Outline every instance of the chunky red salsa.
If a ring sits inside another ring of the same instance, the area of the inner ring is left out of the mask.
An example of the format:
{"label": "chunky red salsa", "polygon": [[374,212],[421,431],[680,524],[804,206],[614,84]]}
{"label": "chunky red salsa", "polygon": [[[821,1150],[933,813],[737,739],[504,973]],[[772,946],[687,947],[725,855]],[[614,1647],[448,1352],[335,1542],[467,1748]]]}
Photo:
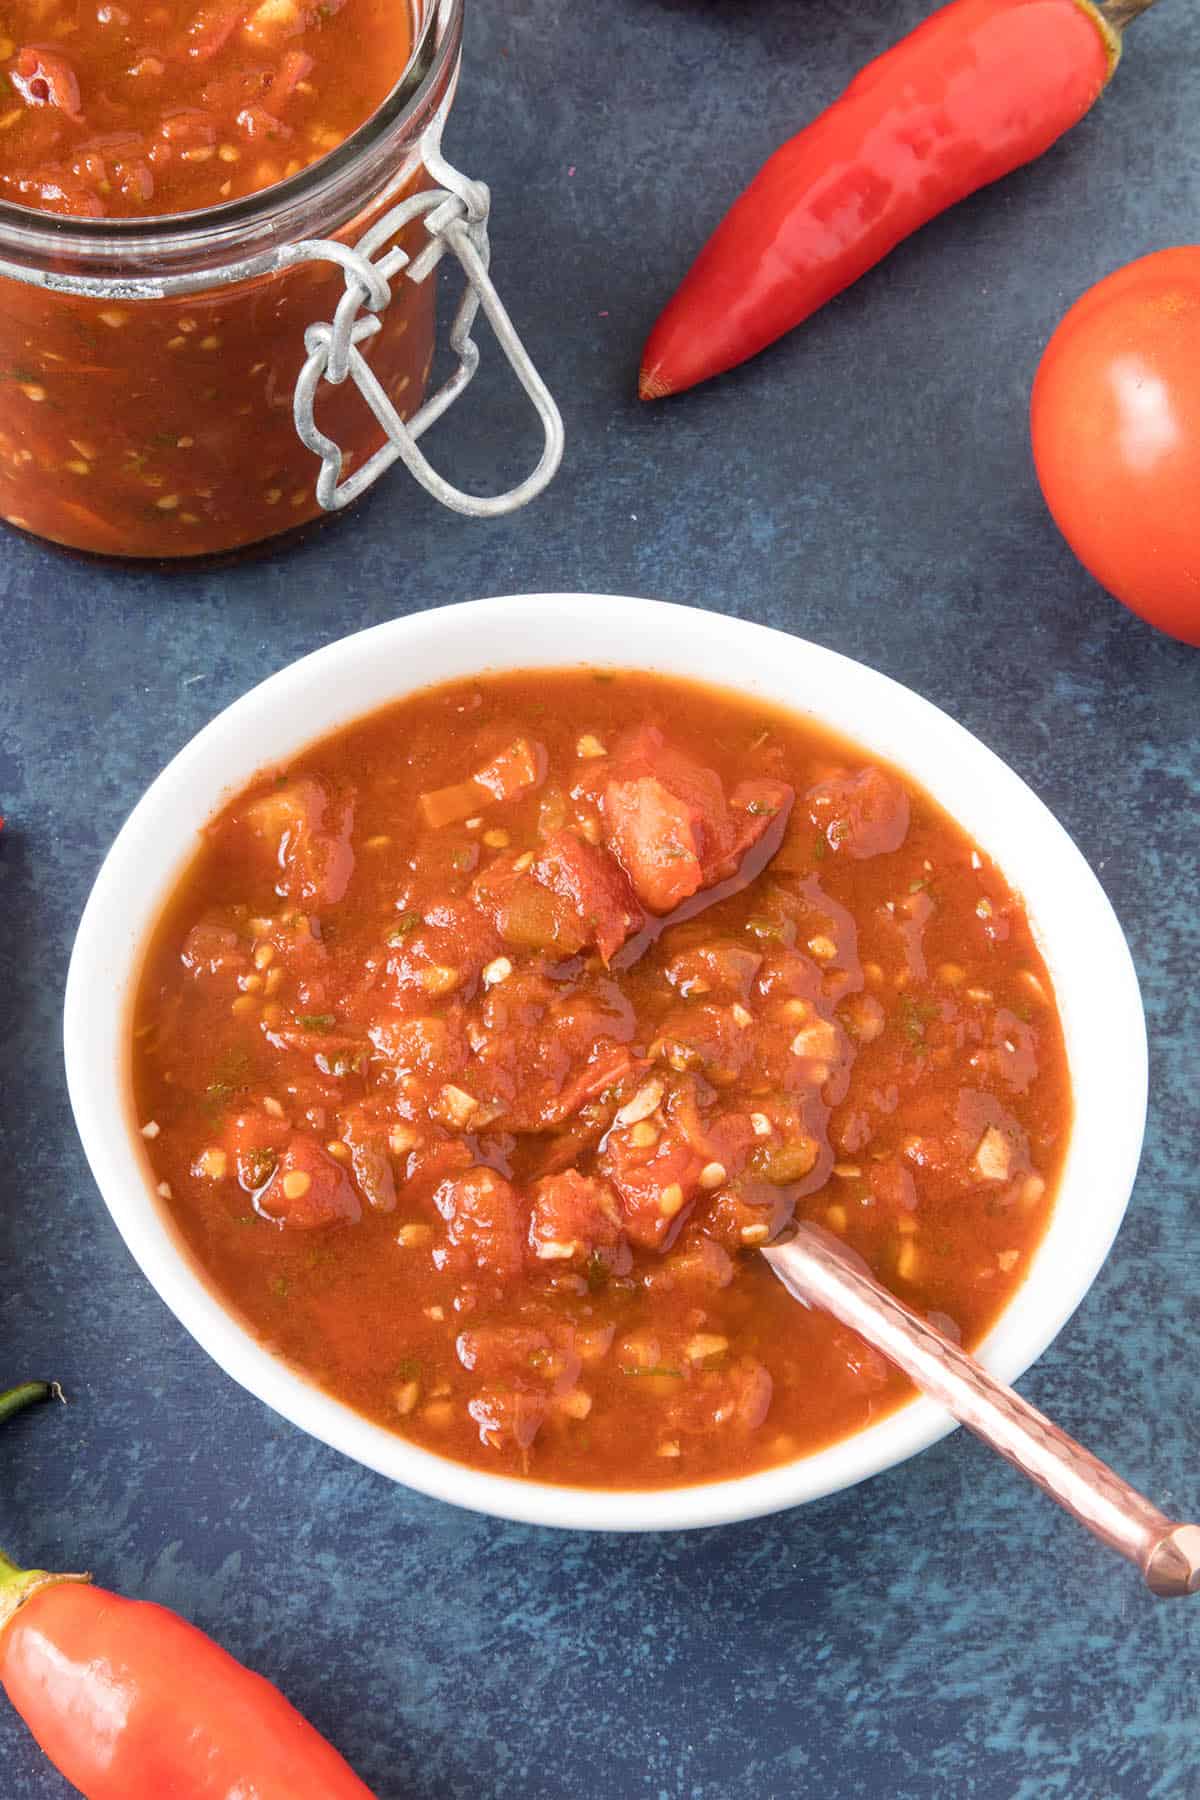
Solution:
{"label": "chunky red salsa", "polygon": [[8,0],[0,17],[0,198],[51,212],[91,217],[141,217],[192,211],[260,190],[318,160],[368,119],[396,83],[412,47],[409,8],[402,0],[158,0],[148,6],[107,0],[85,7],[68,0]]}
{"label": "chunky red salsa", "polygon": [[[81,549],[120,556],[177,557],[224,551],[278,533],[317,516],[315,459],[295,435],[292,400],[309,325],[331,319],[345,288],[340,268],[311,263],[235,282],[218,267],[203,290],[161,299],[143,268],[117,297],[91,297],[0,279],[0,516],[15,526]],[[402,0],[163,0],[149,7],[105,1],[85,8],[59,0],[10,0],[0,14],[0,199],[45,212],[99,220],[193,213],[268,188],[314,164],[365,122],[400,79],[411,54],[413,12]],[[396,409],[406,418],[421,404],[432,354],[434,282],[403,283],[363,352]],[[383,433],[352,382],[322,392],[317,422],[343,450],[347,477],[383,443]],[[384,208],[375,195],[356,219],[310,215],[300,235],[357,240]],[[410,228],[404,247],[414,256],[428,240],[420,226]],[[67,243],[58,273],[79,274]],[[418,168],[409,185],[429,185]]]}
{"label": "chunky red salsa", "polygon": [[581,670],[490,676],[416,695],[320,743],[257,782],[210,824],[150,946],[136,1003],[132,1056],[136,1113],[164,1205],[215,1289],[267,1344],[335,1395],[428,1448],[487,1469],[582,1485],[646,1487],[728,1477],[800,1455],[879,1418],[910,1391],[860,1339],[788,1298],[756,1251],[795,1215],[841,1234],[905,1300],[972,1345],[1018,1287],[1047,1218],[1072,1116],[1063,1042],[1047,973],[1020,902],[1001,874],[922,790],[812,724],[729,693],[637,673]]}

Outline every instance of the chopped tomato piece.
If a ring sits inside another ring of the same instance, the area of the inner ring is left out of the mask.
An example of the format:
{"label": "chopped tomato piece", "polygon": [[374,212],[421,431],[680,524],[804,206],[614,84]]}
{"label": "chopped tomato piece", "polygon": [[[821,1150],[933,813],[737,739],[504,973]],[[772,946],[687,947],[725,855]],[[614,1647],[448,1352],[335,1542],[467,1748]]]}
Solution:
{"label": "chopped tomato piece", "polygon": [[465,1066],[469,1052],[464,1033],[462,1007],[452,1006],[439,1015],[413,1017],[394,1012],[384,1014],[368,1027],[368,1037],[379,1058],[392,1067],[398,1077],[419,1074],[443,1081],[451,1079]]}
{"label": "chopped tomato piece", "polygon": [[720,777],[669,746],[657,728],[643,726],[626,744],[605,789],[603,804],[608,841],[630,876],[637,895],[654,914],[668,913],[702,888],[733,875],[743,854],[758,841],[777,815],[791,807],[794,792],[786,783],[765,779],[744,783],[734,790],[734,809],[727,803]]}
{"label": "chopped tomato piece", "polygon": [[733,941],[718,939],[682,951],[671,959],[664,971],[666,978],[685,1000],[703,996],[718,1001],[746,1003],[750,1000],[752,984],[763,962],[763,956]]}
{"label": "chopped tomato piece", "polygon": [[695,1230],[694,1221],[684,1238],[663,1260],[660,1266],[649,1270],[643,1277],[643,1283],[649,1292],[670,1292],[682,1286],[722,1289],[733,1280],[734,1263],[727,1251],[707,1233]]}
{"label": "chopped tomato piece", "polygon": [[526,737],[519,737],[473,775],[474,782],[498,802],[511,800],[540,786],[545,780],[548,759],[544,746]]}
{"label": "chopped tomato piece", "polygon": [[493,796],[472,779],[420,793],[419,804],[425,823],[435,829],[465,820],[492,802]]}
{"label": "chopped tomato piece", "polygon": [[655,776],[645,775],[630,780],[611,780],[604,793],[604,811],[608,841],[628,874],[639,898],[652,913],[667,914],[697,891],[704,881],[700,853],[700,816],[694,807],[674,794]]}
{"label": "chopped tomato piece", "polygon": [[434,1264],[439,1268],[466,1277],[483,1274],[505,1284],[520,1274],[524,1259],[524,1206],[512,1185],[490,1167],[476,1166],[460,1177],[443,1182],[434,1195],[434,1202],[446,1223],[446,1244],[434,1251]]}
{"label": "chopped tomato piece", "polygon": [[282,785],[249,803],[240,816],[255,837],[262,840],[272,853],[280,871],[274,891],[281,897],[322,907],[336,905],[344,896],[356,862],[350,844],[354,807],[352,796],[335,797],[321,781],[306,778]]}
{"label": "chopped tomato piece", "polygon": [[68,60],[57,51],[41,47],[28,46],[21,49],[8,76],[11,85],[30,107],[54,107],[74,123],[81,122],[79,82]]}
{"label": "chopped tomato piece", "polygon": [[761,779],[740,784],[730,794],[732,837],[726,861],[716,878],[722,878],[734,872],[743,855],[758,842],[776,819],[790,811],[794,798],[794,789],[788,784],[778,781]]}
{"label": "chopped tomato piece", "polygon": [[704,1228],[722,1245],[731,1251],[744,1251],[758,1246],[774,1237],[793,1215],[793,1199],[786,1188],[748,1174],[735,1179],[718,1193],[715,1200],[704,1216]]}
{"label": "chopped tomato piece", "polygon": [[521,736],[468,779],[421,793],[419,803],[426,823],[434,829],[462,821],[493,804],[514,799],[537,788],[545,779],[548,759],[544,747]]}
{"label": "chopped tomato piece", "polygon": [[396,1206],[395,1179],[388,1151],[388,1135],[384,1126],[372,1118],[363,1107],[345,1109],[342,1115],[342,1140],[350,1150],[354,1179],[370,1207],[378,1211],[391,1212]]}
{"label": "chopped tomato piece", "polygon": [[537,880],[531,869],[518,870],[519,856],[499,859],[476,877],[471,890],[476,904],[489,918],[505,944],[513,948],[543,951],[565,958],[578,954],[589,941],[588,927],[571,902]]}
{"label": "chopped tomato piece", "polygon": [[907,834],[910,815],[908,795],[898,781],[871,765],[854,774],[834,774],[810,789],[805,801],[810,815],[833,851],[841,851],[858,861],[899,849]]}
{"label": "chopped tomato piece", "polygon": [[736,1006],[719,1006],[702,1002],[671,1011],[660,1023],[658,1034],[650,1049],[651,1056],[663,1058],[674,1068],[701,1071],[718,1086],[729,1085],[741,1071],[752,1065],[766,1073],[766,1050],[773,1047],[761,1031],[756,1034],[742,1018]]}
{"label": "chopped tomato piece", "polygon": [[585,941],[594,942],[607,965],[629,936],[645,922],[627,874],[611,854],[564,829],[552,836],[530,870],[537,882],[561,898],[568,901],[588,935]]}
{"label": "chopped tomato piece", "polygon": [[624,1046],[601,1048],[593,1060],[562,1088],[556,1098],[542,1108],[542,1122],[548,1125],[561,1123],[570,1118],[582,1107],[608,1090],[624,1084],[633,1075],[650,1067],[644,1059],[635,1059]]}
{"label": "chopped tomato piece", "polygon": [[263,1188],[276,1169],[278,1154],[290,1136],[290,1128],[284,1119],[275,1117],[262,1110],[248,1109],[236,1114],[226,1122],[221,1141],[233,1157],[239,1184],[248,1192],[254,1193]]}
{"label": "chopped tomato piece", "polygon": [[391,935],[386,968],[388,982],[399,1000],[412,994],[440,1000],[450,993],[465,994],[474,988],[484,967],[500,953],[503,944],[489,916],[469,898],[445,900],[427,908],[423,921],[416,915],[397,915],[404,920]]}
{"label": "chopped tomato piece", "polygon": [[292,1136],[280,1153],[268,1186],[256,1196],[256,1205],[261,1215],[287,1228],[307,1230],[343,1223],[356,1223],[361,1217],[361,1205],[344,1169],[326,1151],[316,1139],[298,1134]]}
{"label": "chopped tomato piece", "polygon": [[532,1191],[533,1200],[528,1241],[536,1259],[545,1262],[585,1262],[594,1259],[622,1274],[628,1271],[632,1259],[623,1231],[620,1203],[607,1181],[582,1176],[572,1168],[537,1181]]}
{"label": "chopped tomato piece", "polygon": [[605,1159],[611,1179],[619,1192],[623,1207],[625,1231],[635,1244],[658,1250],[677,1236],[696,1199],[704,1160],[684,1142],[663,1134],[655,1144],[644,1149],[633,1141],[633,1132],[615,1132],[609,1139]]}

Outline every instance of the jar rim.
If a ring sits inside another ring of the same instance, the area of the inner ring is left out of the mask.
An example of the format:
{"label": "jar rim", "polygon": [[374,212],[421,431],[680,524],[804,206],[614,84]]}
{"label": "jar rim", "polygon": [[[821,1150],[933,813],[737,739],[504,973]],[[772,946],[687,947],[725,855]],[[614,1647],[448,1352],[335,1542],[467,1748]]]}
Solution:
{"label": "jar rim", "polygon": [[[130,288],[145,292],[139,274],[154,259],[233,246],[254,233],[277,242],[281,225],[289,218],[322,204],[332,213],[354,198],[355,177],[375,151],[406,134],[405,130],[450,83],[460,50],[463,0],[409,0],[421,12],[410,56],[394,87],[373,113],[335,149],[294,175],[248,195],[195,211],[142,218],[95,219],[55,214],[0,200],[0,275],[66,289],[93,290],[101,267],[110,269],[106,292],[125,258],[142,266],[130,279]],[[46,265],[61,271],[75,258],[91,265],[89,277],[45,276]]]}

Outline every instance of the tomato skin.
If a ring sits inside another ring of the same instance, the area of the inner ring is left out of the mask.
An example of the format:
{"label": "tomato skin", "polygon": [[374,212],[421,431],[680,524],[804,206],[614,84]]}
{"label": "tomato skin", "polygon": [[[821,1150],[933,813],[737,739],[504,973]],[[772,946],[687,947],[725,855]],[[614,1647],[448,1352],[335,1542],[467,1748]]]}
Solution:
{"label": "tomato skin", "polygon": [[1057,525],[1081,562],[1110,593],[1157,628],[1189,644],[1200,646],[1200,244],[1159,251],[1114,272],[1082,296],[1064,317],[1047,346],[1034,382],[1031,411],[1033,453],[1044,497]]}

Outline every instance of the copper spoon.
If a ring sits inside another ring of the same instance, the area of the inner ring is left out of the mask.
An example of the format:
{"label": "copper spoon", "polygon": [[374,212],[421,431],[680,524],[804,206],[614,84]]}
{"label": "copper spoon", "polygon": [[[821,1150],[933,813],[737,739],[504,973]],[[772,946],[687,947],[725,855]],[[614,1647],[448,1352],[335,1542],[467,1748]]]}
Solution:
{"label": "copper spoon", "polygon": [[800,1223],[789,1236],[761,1250],[777,1276],[795,1298],[824,1310],[864,1338],[963,1424],[1014,1465],[1103,1542],[1137,1565],[1151,1591],[1159,1597],[1182,1596],[1200,1589],[1200,1526],[1171,1520],[1101,1462],[874,1279],[864,1262],[823,1229]]}

